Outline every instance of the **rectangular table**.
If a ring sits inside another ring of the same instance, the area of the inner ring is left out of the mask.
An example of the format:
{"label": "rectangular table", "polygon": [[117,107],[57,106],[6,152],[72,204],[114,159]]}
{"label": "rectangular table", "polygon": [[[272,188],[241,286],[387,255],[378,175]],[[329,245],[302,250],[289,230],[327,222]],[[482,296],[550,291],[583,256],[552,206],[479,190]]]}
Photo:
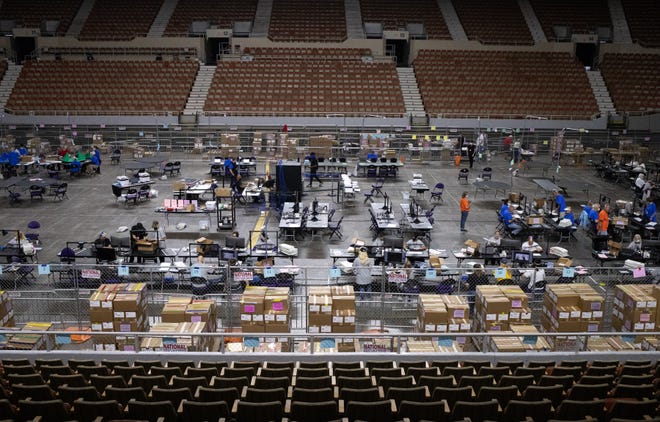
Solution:
{"label": "rectangular table", "polygon": [[381,202],[377,203],[371,203],[371,209],[376,219],[377,229],[376,237],[380,234],[388,230],[391,231],[400,229],[400,224],[393,212],[390,215],[384,208],[383,210],[384,203]]}

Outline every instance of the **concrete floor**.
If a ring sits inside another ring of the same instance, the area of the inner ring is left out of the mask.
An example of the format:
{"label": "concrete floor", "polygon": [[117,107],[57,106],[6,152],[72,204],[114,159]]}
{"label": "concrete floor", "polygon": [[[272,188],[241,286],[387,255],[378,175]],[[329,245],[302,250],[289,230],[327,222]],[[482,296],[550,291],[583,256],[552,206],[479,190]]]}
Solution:
{"label": "concrete floor", "polygon": [[[521,192],[531,198],[543,196],[532,181],[546,172],[548,177],[556,176],[558,184],[567,188],[567,202],[579,216],[580,205],[588,199],[597,199],[600,192],[612,198],[631,200],[628,182],[617,185],[599,179],[591,167],[572,167],[564,164],[558,172],[551,166],[549,156],[541,155],[531,162],[529,168],[517,177],[511,177],[509,156],[500,155],[487,162],[476,162],[470,176],[470,185],[459,185],[457,178],[458,171],[451,162],[406,163],[395,180],[386,179],[384,189],[394,201],[394,210],[399,210],[398,205],[409,190],[408,181],[414,173],[420,173],[430,187],[441,181],[445,184],[444,201],[436,208],[431,247],[439,249],[459,249],[467,239],[480,240],[491,235],[496,224],[496,211],[501,201],[490,192],[475,198],[472,183],[483,167],[493,167],[493,180],[514,184],[511,191]],[[69,179],[69,200],[57,202],[49,199],[30,201],[28,192],[24,192],[22,204],[11,205],[5,197],[0,203],[3,229],[26,229],[29,221],[36,220],[41,223],[40,235],[43,249],[39,254],[39,262],[58,262],[57,254],[68,241],[93,241],[101,230],[113,234],[119,226],[130,226],[141,220],[148,229],[155,218],[165,224],[163,215],[153,212],[165,199],[172,196],[172,182],[178,178],[158,179],[153,187],[159,191],[159,198],[128,208],[116,201],[110,187],[117,176],[125,174],[121,165],[110,165],[109,157],[105,157],[101,175]],[[336,204],[337,212],[335,220],[344,215],[343,240],[312,240],[308,237],[298,242],[299,254],[296,265],[327,267],[333,262],[329,257],[329,247],[347,247],[351,238],[371,239],[369,214],[360,194],[352,208]],[[598,264],[591,257],[591,240],[580,230],[576,233],[577,241],[563,245],[573,257],[575,264],[590,266]],[[170,158],[182,161],[182,178],[208,178],[208,160],[196,155],[176,154]],[[238,231],[246,238],[260,217],[260,212],[239,209],[237,213]],[[460,216],[458,202],[463,191],[468,191],[472,198],[472,209],[467,224],[468,232],[459,232]],[[307,203],[316,198],[321,202],[333,202],[335,192],[330,189],[337,184],[326,181],[322,188],[306,192],[303,200]],[[168,238],[167,247],[182,247],[208,232],[188,231]],[[183,220],[190,227],[197,227],[196,217],[170,217],[170,225]],[[374,180],[358,177],[362,191],[368,191]],[[267,215],[268,227],[277,227],[276,216],[272,212]],[[582,190],[583,183],[590,183],[594,186],[588,193]],[[259,162],[256,172],[264,174],[265,162]],[[451,256],[446,262],[450,267],[457,263]],[[420,204],[428,205],[429,193]],[[224,231],[213,237],[228,235],[231,231]],[[7,243],[8,235],[0,241]],[[215,230],[215,216],[211,230]]]}

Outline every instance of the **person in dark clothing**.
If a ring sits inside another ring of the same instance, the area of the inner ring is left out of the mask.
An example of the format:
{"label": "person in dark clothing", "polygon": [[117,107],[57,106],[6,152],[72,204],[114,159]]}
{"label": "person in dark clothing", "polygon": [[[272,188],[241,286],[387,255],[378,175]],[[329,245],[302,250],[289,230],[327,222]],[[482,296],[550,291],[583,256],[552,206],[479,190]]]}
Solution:
{"label": "person in dark clothing", "polygon": [[469,162],[469,168],[472,169],[473,167],[474,159],[476,151],[475,146],[474,144],[470,143],[467,147],[467,151]]}
{"label": "person in dark clothing", "polygon": [[312,152],[308,158],[310,163],[310,181],[308,186],[312,188],[312,183],[315,178],[319,183],[321,187],[323,184],[319,177],[317,176],[317,172],[319,167],[319,163],[317,158],[315,152]]}
{"label": "person in dark clothing", "polygon": [[[140,221],[130,228],[131,248],[131,255],[129,259],[129,263],[133,263],[135,255],[136,255],[138,250],[137,241],[147,239],[147,233],[146,229]],[[141,263],[144,261],[143,258],[138,256],[137,259],[137,263]]]}

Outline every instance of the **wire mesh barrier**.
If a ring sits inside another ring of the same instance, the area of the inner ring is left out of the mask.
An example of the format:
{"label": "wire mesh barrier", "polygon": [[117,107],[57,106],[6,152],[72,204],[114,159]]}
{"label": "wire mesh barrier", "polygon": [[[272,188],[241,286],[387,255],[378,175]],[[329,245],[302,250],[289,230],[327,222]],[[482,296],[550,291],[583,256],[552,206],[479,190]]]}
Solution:
{"label": "wire mesh barrier", "polygon": [[[92,293],[100,284],[135,283],[146,283],[146,308],[150,324],[158,322],[164,305],[170,297],[182,296],[209,299],[217,304],[217,327],[226,330],[241,326],[241,295],[247,285],[253,285],[287,288],[290,296],[290,316],[292,332],[306,333],[310,290],[317,286],[340,285],[354,285],[355,277],[351,271],[337,268],[284,266],[273,267],[186,266],[140,265],[16,264],[4,267],[0,279],[1,286],[12,297],[15,322],[19,325],[32,321],[52,322],[56,328],[89,326],[89,300]],[[376,330],[381,332],[412,333],[417,331],[417,313],[420,294],[450,294],[463,296],[474,302],[474,293],[467,282],[472,270],[463,268],[423,269],[396,269],[377,266],[372,268],[372,285],[363,293],[356,288],[356,331]],[[654,283],[657,279],[651,268],[643,273],[622,268],[595,267],[578,269],[548,268],[542,269],[544,279],[541,288],[532,288],[537,273],[523,268],[511,269],[511,278],[505,283],[519,286],[525,291],[532,314],[531,323],[540,326],[545,286],[560,283],[585,283],[590,285],[604,298],[603,319],[598,331],[607,332],[613,330],[614,289],[617,285]],[[486,268],[488,284],[497,284],[497,268]]]}

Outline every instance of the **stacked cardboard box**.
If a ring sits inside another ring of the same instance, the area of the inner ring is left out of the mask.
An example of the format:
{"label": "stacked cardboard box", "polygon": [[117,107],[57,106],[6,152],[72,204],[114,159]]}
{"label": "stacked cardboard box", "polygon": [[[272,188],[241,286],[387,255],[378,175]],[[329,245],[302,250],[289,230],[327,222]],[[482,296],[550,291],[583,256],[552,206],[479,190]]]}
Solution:
{"label": "stacked cardboard box", "polygon": [[20,334],[13,334],[7,337],[6,349],[13,350],[37,350],[52,349],[54,345],[53,339],[51,335],[35,334],[30,334],[29,331],[48,331],[52,328],[53,324],[48,322],[28,322],[23,327]]}
{"label": "stacked cardboard box", "polygon": [[307,307],[308,319],[308,333],[332,333],[332,324],[333,306],[332,291],[329,286],[311,286],[308,291],[308,303]]}
{"label": "stacked cardboard box", "polygon": [[510,324],[508,331],[517,335],[509,337],[494,337],[489,339],[489,350],[495,352],[516,352],[539,351],[548,350],[550,346],[546,339],[537,335],[539,332],[537,328],[530,324]]}
{"label": "stacked cardboard box", "polygon": [[604,352],[617,351],[632,351],[640,349],[639,345],[621,336],[608,337],[590,336],[588,340],[587,347],[588,351]]}
{"label": "stacked cardboard box", "polygon": [[257,286],[247,286],[242,295],[240,306],[241,318],[241,329],[243,333],[263,333],[266,331],[264,319],[264,304],[267,287]]}
{"label": "stacked cardboard box", "polygon": [[[332,333],[356,333],[356,312],[355,293],[352,285],[346,285],[342,286],[331,286],[332,308],[332,314],[331,329]],[[338,338],[336,346],[339,352],[355,352],[355,338]]]}
{"label": "stacked cardboard box", "polygon": [[0,290],[0,327],[14,327],[15,323],[14,318],[13,305],[11,299],[6,291]]}
{"label": "stacked cardboard box", "polygon": [[418,305],[418,331],[423,332],[452,333],[457,332],[470,332],[471,328],[470,312],[469,305],[465,297],[457,295],[443,295],[423,294],[419,296]]}
{"label": "stacked cardboard box", "polygon": [[477,286],[475,301],[475,328],[477,332],[488,331],[510,331],[512,325],[521,324],[529,324],[531,320],[531,310],[528,305],[527,300],[527,296],[520,287],[516,286],[486,285],[484,286]]}
{"label": "stacked cardboard box", "polygon": [[[175,323],[173,324],[187,323],[200,324],[193,326],[196,328],[201,327],[201,332],[215,332],[217,328],[217,312],[215,300],[193,300],[189,297],[181,296],[179,297],[170,297],[164,306],[161,315],[161,321],[165,323]],[[213,345],[205,343],[206,339],[201,341],[197,348],[201,351]]]}
{"label": "stacked cardboard box", "polygon": [[332,148],[335,140],[333,135],[322,135],[320,136],[310,136],[309,141],[309,152],[315,152],[318,157],[323,157],[327,158],[332,157]]}
{"label": "stacked cardboard box", "polygon": [[[631,285],[620,285],[616,286],[613,310],[612,325],[616,331],[629,332],[655,332],[658,322],[657,302],[660,297],[660,290],[653,285]],[[640,343],[643,337],[638,337]]]}
{"label": "stacked cardboard box", "polygon": [[[545,332],[564,332],[568,333],[575,332],[599,332],[603,319],[604,299],[589,284],[577,284],[565,284],[549,285],[546,290],[543,303],[542,326]],[[575,336],[560,336],[547,339],[551,346],[556,350],[574,349],[576,340]]]}
{"label": "stacked cardboard box", "polygon": [[175,323],[161,322],[153,325],[150,330],[151,332],[166,333],[170,333],[173,335],[166,337],[147,337],[142,339],[140,348],[144,351],[172,351],[176,352],[187,351],[206,351],[206,342],[203,338],[186,335],[183,334],[199,334],[207,331],[205,322],[183,322]]}
{"label": "stacked cardboard box", "polygon": [[220,139],[221,149],[221,154],[226,157],[235,157],[239,155],[240,149],[240,138],[239,134],[222,134]]}
{"label": "stacked cardboard box", "polygon": [[[130,332],[147,331],[149,322],[147,312],[146,283],[121,283],[119,284],[102,284],[90,297],[90,319],[92,331],[111,332]],[[94,336],[95,350],[122,350],[131,351],[135,349],[135,338],[131,336],[118,336],[114,338],[110,336]]]}

